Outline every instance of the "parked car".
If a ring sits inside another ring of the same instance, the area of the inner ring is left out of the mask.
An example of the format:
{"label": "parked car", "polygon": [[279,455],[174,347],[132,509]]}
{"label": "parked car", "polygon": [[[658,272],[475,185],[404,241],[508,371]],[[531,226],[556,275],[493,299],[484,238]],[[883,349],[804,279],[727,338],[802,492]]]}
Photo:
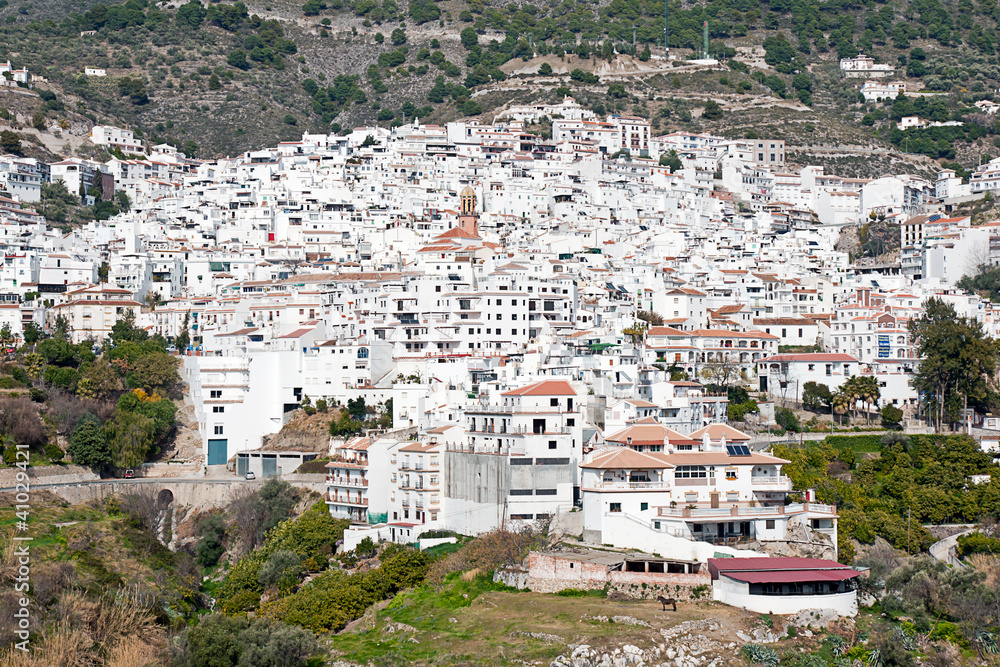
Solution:
{"label": "parked car", "polygon": [[134,470],[130,469],[125,470],[124,478],[127,479],[131,479],[135,477],[135,475]]}
{"label": "parked car", "polygon": [[248,471],[245,475],[245,480],[250,481],[251,481],[256,479],[255,473],[251,471]]}

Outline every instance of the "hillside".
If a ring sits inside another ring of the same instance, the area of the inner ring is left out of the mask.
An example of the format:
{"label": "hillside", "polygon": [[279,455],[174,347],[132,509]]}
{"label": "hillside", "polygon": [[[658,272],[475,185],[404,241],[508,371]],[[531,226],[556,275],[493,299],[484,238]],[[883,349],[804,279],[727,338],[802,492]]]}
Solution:
{"label": "hillside", "polygon": [[[597,112],[635,113],[652,119],[656,133],[679,129],[781,138],[796,146],[795,159],[835,166],[858,176],[889,170],[931,171],[926,159],[890,160],[883,149],[892,144],[926,156],[971,166],[994,146],[994,123],[968,106],[1000,86],[996,54],[998,9],[986,4],[924,0],[895,3],[746,1],[671,5],[670,18],[673,62],[666,62],[656,40],[662,40],[662,5],[656,2],[629,2],[509,4],[479,0],[309,0],[303,5],[286,1],[152,6],[142,0],[116,5],[87,4],[12,2],[0,10],[0,56],[45,77],[56,99],[44,100],[17,89],[0,90],[0,105],[18,111],[13,124],[28,145],[54,153],[87,152],[86,129],[93,121],[129,125],[154,142],[169,141],[200,157],[224,155],[299,137],[303,131],[340,131],[364,124],[396,125],[415,116],[437,123],[468,115],[488,118],[505,104],[574,95]],[[890,105],[859,103],[858,79],[842,79],[837,60],[863,52],[894,66],[910,89],[943,94]],[[964,127],[897,131],[892,118],[916,113],[933,120],[965,119]],[[713,69],[686,65],[682,60],[701,47],[702,21],[708,21],[711,53],[724,63]],[[722,104],[722,117],[701,115],[708,99]],[[107,69],[105,78],[81,76],[85,66]],[[858,148],[878,151],[876,161]]]}

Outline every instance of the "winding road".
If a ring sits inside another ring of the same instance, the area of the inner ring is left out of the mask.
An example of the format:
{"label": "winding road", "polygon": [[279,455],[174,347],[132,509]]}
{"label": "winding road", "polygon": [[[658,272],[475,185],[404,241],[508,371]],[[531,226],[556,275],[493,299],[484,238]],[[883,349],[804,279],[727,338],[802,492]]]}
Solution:
{"label": "winding road", "polygon": [[928,549],[930,557],[959,569],[967,567],[957,556],[956,550],[958,538],[974,531],[975,527],[971,526],[965,530],[956,534],[933,543]]}

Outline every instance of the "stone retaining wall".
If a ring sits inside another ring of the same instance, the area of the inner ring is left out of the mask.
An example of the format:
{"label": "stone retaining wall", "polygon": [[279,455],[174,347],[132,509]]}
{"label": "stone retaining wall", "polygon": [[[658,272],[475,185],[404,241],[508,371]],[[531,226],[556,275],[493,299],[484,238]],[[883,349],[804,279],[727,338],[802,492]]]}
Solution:
{"label": "stone retaining wall", "polygon": [[[28,467],[28,476],[34,484],[76,483],[101,479],[87,467],[72,465],[47,465],[47,466]],[[16,476],[20,470],[16,468],[5,468],[0,470],[0,488],[14,487],[17,483]]]}

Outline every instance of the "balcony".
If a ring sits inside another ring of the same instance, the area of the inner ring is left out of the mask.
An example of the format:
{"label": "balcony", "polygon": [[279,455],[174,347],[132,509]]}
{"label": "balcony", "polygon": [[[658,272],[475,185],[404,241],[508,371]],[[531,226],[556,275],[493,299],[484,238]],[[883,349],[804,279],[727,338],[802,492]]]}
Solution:
{"label": "balcony", "polygon": [[792,482],[787,476],[751,476],[751,483],[754,490],[765,491],[792,491]]}
{"label": "balcony", "polygon": [[368,479],[355,476],[348,477],[346,476],[327,476],[326,483],[329,486],[355,487],[353,488],[368,487]]}
{"label": "balcony", "polygon": [[364,507],[368,507],[368,498],[359,497],[351,498],[350,496],[342,494],[336,494],[330,493],[328,503]]}
{"label": "balcony", "polygon": [[587,490],[599,490],[603,491],[616,490],[669,490],[671,487],[669,483],[665,481],[601,481],[587,487]]}
{"label": "balcony", "polygon": [[694,520],[731,517],[759,518],[764,517],[775,517],[804,512],[826,514],[836,517],[836,506],[817,503],[803,503],[784,505],[762,506],[752,506],[735,503],[722,503],[727,506],[713,507],[696,506],[688,507],[657,507],[657,515],[663,517],[690,519]]}
{"label": "balcony", "polygon": [[565,410],[560,408],[538,407],[505,406],[497,405],[480,405],[478,406],[467,406],[465,409],[466,414],[569,414],[573,415],[580,413],[575,410]]}
{"label": "balcony", "polygon": [[469,433],[479,434],[496,435],[567,435],[571,433],[571,430],[567,428],[550,428],[543,431],[537,431],[530,427],[514,427],[506,428],[491,426],[478,426],[475,428],[469,428]]}

